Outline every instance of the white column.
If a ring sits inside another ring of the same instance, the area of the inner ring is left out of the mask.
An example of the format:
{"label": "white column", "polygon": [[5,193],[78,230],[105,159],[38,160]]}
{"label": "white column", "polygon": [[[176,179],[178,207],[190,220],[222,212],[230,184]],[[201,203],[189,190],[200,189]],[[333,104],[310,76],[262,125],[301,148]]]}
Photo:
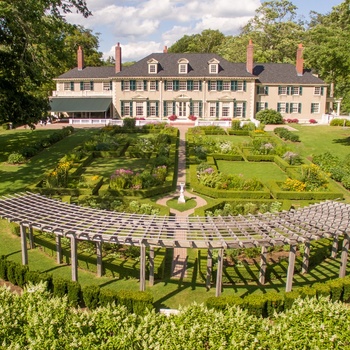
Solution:
{"label": "white column", "polygon": [[28,229],[29,231],[29,243],[30,249],[34,249],[34,242],[33,229],[30,225]]}
{"label": "white column", "polygon": [[337,235],[336,238],[335,236],[333,242],[332,246],[331,255],[332,258],[336,258],[338,250],[339,243],[339,239]]}
{"label": "white column", "polygon": [[150,247],[149,252],[149,285],[152,286],[154,285],[154,248],[152,247]]}
{"label": "white column", "polygon": [[144,244],[141,244],[140,248],[140,291],[145,291],[146,287],[145,282],[146,278],[145,274],[146,256],[146,248]]}
{"label": "white column", "polygon": [[62,252],[61,241],[61,237],[60,235],[56,235],[56,254],[57,264],[61,264],[62,262]]}
{"label": "white column", "polygon": [[223,265],[223,255],[224,249],[219,249],[218,254],[217,271],[216,290],[216,295],[217,297],[221,295],[222,283]]}
{"label": "white column", "polygon": [[266,275],[267,263],[267,248],[266,246],[262,246],[261,249],[261,257],[260,268],[259,277],[259,281],[261,284],[265,284]]}
{"label": "white column", "polygon": [[345,277],[346,273],[346,268],[348,256],[350,241],[350,237],[348,233],[345,233],[344,238],[341,256],[341,264],[339,273],[339,277],[341,278]]}
{"label": "white column", "polygon": [[77,240],[75,234],[71,234],[70,236],[71,244],[71,257],[72,275],[72,281],[78,281],[78,267],[77,248]]}
{"label": "white column", "polygon": [[22,224],[20,224],[20,230],[21,242],[22,260],[22,264],[24,265],[28,265],[28,257],[27,244],[26,231],[26,227]]}
{"label": "white column", "polygon": [[97,262],[97,275],[98,277],[102,277],[103,273],[102,253],[102,242],[100,241],[98,241],[94,244],[96,244],[96,248]]}
{"label": "white column", "polygon": [[289,258],[289,262],[287,274],[286,287],[285,291],[289,293],[292,289],[292,285],[294,272],[295,261],[296,251],[296,246],[295,244],[291,244],[290,247]]}
{"label": "white column", "polygon": [[206,288],[208,291],[211,287],[211,283],[212,269],[212,261],[213,251],[210,247],[207,252],[207,263],[206,280]]}
{"label": "white column", "polygon": [[309,266],[310,248],[310,242],[308,241],[306,242],[305,243],[305,248],[303,256],[302,266],[302,270],[301,272],[302,274],[306,274],[308,271]]}

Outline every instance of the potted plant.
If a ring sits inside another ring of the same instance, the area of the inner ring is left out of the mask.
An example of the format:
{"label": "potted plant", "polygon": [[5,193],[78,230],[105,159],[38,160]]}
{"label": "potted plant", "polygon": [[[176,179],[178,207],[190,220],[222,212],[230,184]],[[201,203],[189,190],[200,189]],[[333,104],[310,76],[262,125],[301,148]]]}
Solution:
{"label": "potted plant", "polygon": [[197,117],[193,115],[191,115],[187,118],[192,121],[196,121],[197,119]]}
{"label": "potted plant", "polygon": [[171,121],[175,121],[177,118],[177,117],[174,113],[173,115],[171,115],[167,118]]}

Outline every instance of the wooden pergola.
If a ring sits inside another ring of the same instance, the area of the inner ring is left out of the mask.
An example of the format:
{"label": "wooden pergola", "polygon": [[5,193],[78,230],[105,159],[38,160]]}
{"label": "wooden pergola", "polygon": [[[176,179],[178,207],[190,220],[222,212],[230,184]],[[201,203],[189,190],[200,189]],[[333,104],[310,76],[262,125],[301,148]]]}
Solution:
{"label": "wooden pergola", "polygon": [[334,201],[329,201],[296,210],[285,211],[278,213],[269,213],[257,215],[205,217],[177,217],[142,215],[94,209],[61,202],[41,195],[27,192],[0,198],[0,217],[20,224],[22,259],[22,264],[28,264],[27,242],[33,249],[33,229],[54,234],[56,238],[57,264],[62,262],[61,237],[70,237],[71,251],[72,281],[78,281],[78,270],[77,247],[78,241],[90,241],[95,243],[97,256],[97,275],[102,277],[102,243],[109,243],[140,246],[140,290],[146,290],[146,248],[149,248],[149,286],[154,284],[154,247],[176,248],[196,248],[207,249],[207,288],[210,288],[213,250],[218,250],[216,288],[216,295],[221,295],[224,250],[230,248],[242,248],[261,247],[261,259],[259,281],[264,285],[267,265],[267,248],[271,246],[290,245],[289,260],[286,282],[286,291],[290,291],[292,286],[297,244],[304,243],[302,274],[308,271],[310,248],[310,241],[325,238],[333,238],[332,257],[337,255],[339,236],[344,237],[341,255],[339,277],[345,277],[350,240],[350,205]]}

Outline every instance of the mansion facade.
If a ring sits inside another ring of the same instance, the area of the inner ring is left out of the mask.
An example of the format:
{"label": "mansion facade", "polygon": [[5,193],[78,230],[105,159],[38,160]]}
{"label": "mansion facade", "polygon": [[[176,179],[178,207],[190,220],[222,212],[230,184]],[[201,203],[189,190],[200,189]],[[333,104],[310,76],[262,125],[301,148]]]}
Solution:
{"label": "mansion facade", "polygon": [[121,119],[127,117],[164,121],[169,119],[186,120],[192,119],[215,120],[236,118],[243,119],[253,119],[258,111],[266,109],[274,109],[282,113],[285,119],[311,120],[320,121],[327,108],[327,84],[304,67],[302,55],[303,47],[299,45],[296,55],[296,65],[284,63],[268,63],[258,64],[253,62],[253,45],[251,41],[247,47],[247,63],[232,63],[215,54],[209,53],[168,53],[166,47],[162,53],[153,53],[128,67],[122,67],[121,47],[118,42],[115,51],[115,66],[85,67],[83,49],[79,47],[77,57],[77,67],[56,78],[56,90],[50,100],[52,113],[62,114],[71,118],[90,118]]}

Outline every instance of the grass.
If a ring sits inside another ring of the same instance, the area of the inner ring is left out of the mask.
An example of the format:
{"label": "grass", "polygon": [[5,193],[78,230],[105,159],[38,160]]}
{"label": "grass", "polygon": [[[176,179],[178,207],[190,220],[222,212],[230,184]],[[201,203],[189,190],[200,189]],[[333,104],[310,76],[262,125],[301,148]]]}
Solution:
{"label": "grass", "polygon": [[166,202],[166,205],[171,208],[177,210],[181,212],[183,212],[196,207],[197,204],[195,200],[187,197],[185,197],[185,203],[178,203],[178,197],[175,198],[171,199]]}
{"label": "grass", "polygon": [[218,160],[217,163],[219,171],[225,174],[229,174],[236,175],[242,174],[244,178],[250,178],[254,177],[258,179],[263,182],[271,180],[281,181],[285,181],[287,179],[287,175],[273,162],[260,162],[256,163],[252,162],[246,162],[240,161],[234,162],[230,161]]}

